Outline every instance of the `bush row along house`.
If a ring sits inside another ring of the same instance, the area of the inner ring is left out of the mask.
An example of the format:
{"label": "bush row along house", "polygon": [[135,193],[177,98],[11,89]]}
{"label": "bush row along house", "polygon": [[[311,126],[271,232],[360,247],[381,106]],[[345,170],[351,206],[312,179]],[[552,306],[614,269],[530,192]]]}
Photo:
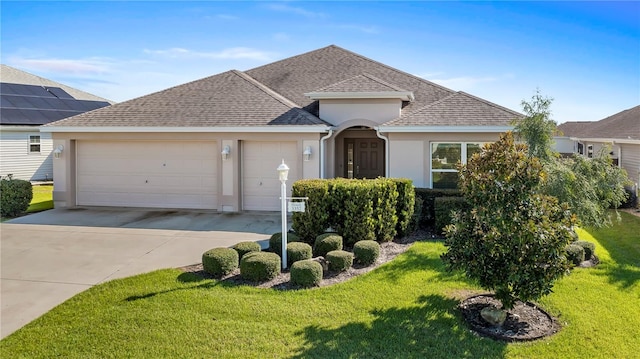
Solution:
{"label": "bush row along house", "polygon": [[332,45],[245,71],[232,70],[45,125],[40,130],[52,135],[54,147],[61,146],[63,152],[54,162],[54,201],[56,207],[106,206],[206,209],[232,212],[249,210],[270,211],[279,210],[279,182],[276,169],[283,159],[290,168],[288,186],[298,179],[343,177],[348,178],[402,177],[412,179],[416,187],[451,188],[457,185],[457,161],[465,162],[484,143],[497,140],[500,133],[512,129],[512,121],[522,114],[466,93],[452,90],[336,46]]}

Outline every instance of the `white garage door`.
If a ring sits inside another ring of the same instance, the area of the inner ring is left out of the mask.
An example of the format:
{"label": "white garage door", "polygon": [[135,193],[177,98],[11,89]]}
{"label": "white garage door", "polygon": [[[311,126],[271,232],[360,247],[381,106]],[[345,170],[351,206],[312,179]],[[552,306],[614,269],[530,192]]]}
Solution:
{"label": "white garage door", "polygon": [[287,183],[288,193],[290,197],[291,190],[291,186],[297,179],[297,146],[296,142],[252,142],[246,141],[243,145],[243,210],[250,210],[276,211],[280,210],[280,188],[281,184],[278,178],[277,168],[284,158],[286,164],[290,169]]}
{"label": "white garage door", "polygon": [[205,209],[217,209],[217,159],[219,154],[215,142],[173,142],[159,141],[121,142],[77,141],[77,205],[107,206],[176,208]]}

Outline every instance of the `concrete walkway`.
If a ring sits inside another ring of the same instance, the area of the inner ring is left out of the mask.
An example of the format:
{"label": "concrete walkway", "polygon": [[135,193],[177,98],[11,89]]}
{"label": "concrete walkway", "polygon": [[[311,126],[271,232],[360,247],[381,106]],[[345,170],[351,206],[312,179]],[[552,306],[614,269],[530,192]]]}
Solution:
{"label": "concrete walkway", "polygon": [[105,281],[130,276],[164,268],[178,267],[200,263],[202,252],[215,247],[227,247],[242,241],[259,241],[265,249],[270,235],[281,231],[280,213],[219,214],[215,212],[197,211],[166,211],[118,209],[79,208],[75,209],[56,209],[11,220],[0,224],[1,250],[0,294],[1,307],[0,318],[0,334],[3,338],[80,292]]}

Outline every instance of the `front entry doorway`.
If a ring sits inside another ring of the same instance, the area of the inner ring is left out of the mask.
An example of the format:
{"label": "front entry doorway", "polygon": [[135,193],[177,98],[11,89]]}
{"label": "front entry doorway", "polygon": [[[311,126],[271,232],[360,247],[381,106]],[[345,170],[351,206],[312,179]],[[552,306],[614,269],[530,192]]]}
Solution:
{"label": "front entry doorway", "polygon": [[344,138],[345,160],[345,170],[344,177],[349,178],[357,178],[361,179],[366,178],[371,179],[385,176],[384,140],[378,138]]}

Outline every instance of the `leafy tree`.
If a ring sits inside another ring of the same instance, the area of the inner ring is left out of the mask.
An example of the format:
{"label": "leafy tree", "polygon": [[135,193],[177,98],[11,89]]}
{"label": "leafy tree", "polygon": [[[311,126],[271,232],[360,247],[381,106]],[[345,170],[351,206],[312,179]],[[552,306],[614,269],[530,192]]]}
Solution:
{"label": "leafy tree", "polygon": [[581,225],[599,227],[611,225],[612,220],[607,209],[617,207],[625,201],[627,195],[623,187],[629,182],[624,170],[612,165],[607,148],[600,152],[596,158],[589,159],[579,156],[567,159],[560,158],[559,154],[552,149],[553,137],[557,130],[555,122],[550,119],[551,113],[550,107],[554,99],[543,96],[538,89],[530,102],[522,101],[523,111],[527,116],[517,121],[515,127],[518,137],[527,143],[530,157],[536,157],[540,159],[545,170],[548,174],[548,180],[540,185],[541,193],[556,197],[560,203],[567,203],[570,209],[578,218]]}
{"label": "leafy tree", "polygon": [[549,160],[553,157],[551,146],[553,142],[553,136],[557,128],[557,123],[551,119],[551,106],[553,98],[546,97],[541,94],[539,89],[537,89],[530,102],[523,100],[521,104],[526,115],[524,119],[516,120],[515,129],[519,139],[523,139],[527,143],[529,156],[538,158],[544,161]]}
{"label": "leafy tree", "polygon": [[467,165],[459,165],[460,175],[460,188],[470,207],[454,214],[453,223],[447,227],[445,245],[449,248],[442,258],[449,270],[463,270],[468,277],[478,281],[484,289],[494,290],[504,309],[512,309],[516,301],[534,300],[551,292],[554,281],[566,272],[568,265],[563,248],[576,237],[571,227],[575,224],[575,217],[570,214],[566,205],[559,205],[555,198],[537,193],[537,189],[546,176],[538,159],[527,155],[527,145],[516,144],[512,133],[508,132],[500,137],[500,141],[485,146],[482,152],[474,154]]}

